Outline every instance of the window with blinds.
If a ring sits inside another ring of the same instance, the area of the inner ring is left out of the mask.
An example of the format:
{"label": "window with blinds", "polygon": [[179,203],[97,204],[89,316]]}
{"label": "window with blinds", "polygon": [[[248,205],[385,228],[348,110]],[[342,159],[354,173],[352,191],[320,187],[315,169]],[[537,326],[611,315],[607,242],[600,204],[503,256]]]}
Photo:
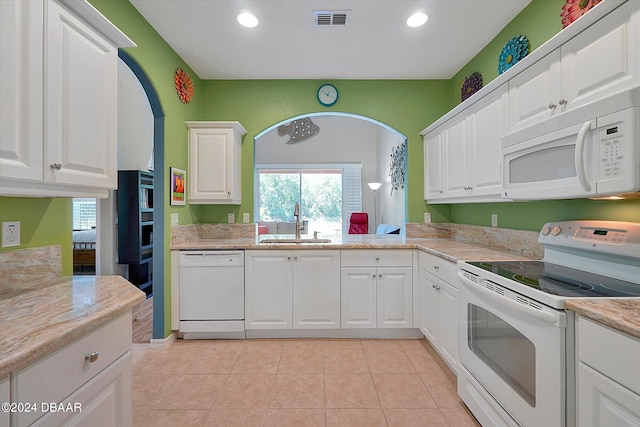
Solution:
{"label": "window with blinds", "polygon": [[351,212],[360,212],[362,206],[361,175],[361,164],[342,164],[340,165],[256,165],[255,205],[256,220],[268,228],[268,234],[291,234],[288,225],[295,221],[293,214],[295,202],[299,203],[301,208],[301,220],[307,221],[306,233],[311,234],[316,230],[323,235],[331,235],[346,233]]}

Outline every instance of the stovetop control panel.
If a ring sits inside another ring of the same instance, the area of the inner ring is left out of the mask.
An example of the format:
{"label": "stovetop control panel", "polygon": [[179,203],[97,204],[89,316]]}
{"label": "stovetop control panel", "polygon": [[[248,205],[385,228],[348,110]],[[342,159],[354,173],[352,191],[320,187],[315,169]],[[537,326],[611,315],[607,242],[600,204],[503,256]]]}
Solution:
{"label": "stovetop control panel", "polygon": [[594,252],[598,252],[640,259],[640,223],[608,221],[564,221],[562,222],[552,222],[544,225],[539,235],[538,242],[546,246],[556,246],[579,249]]}

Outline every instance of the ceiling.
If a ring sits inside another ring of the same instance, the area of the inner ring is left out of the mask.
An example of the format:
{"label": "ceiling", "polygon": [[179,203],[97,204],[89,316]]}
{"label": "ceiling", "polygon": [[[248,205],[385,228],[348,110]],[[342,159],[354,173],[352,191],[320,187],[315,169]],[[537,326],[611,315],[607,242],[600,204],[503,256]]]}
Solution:
{"label": "ceiling", "polygon": [[[511,21],[532,0],[160,0],[129,0],[133,5],[201,79],[450,79]],[[350,11],[347,26],[314,27],[313,10]],[[259,26],[252,28],[239,26],[236,17],[241,11],[250,11],[259,19]],[[404,22],[416,10],[427,12],[429,18],[426,24],[417,28],[410,28]]]}

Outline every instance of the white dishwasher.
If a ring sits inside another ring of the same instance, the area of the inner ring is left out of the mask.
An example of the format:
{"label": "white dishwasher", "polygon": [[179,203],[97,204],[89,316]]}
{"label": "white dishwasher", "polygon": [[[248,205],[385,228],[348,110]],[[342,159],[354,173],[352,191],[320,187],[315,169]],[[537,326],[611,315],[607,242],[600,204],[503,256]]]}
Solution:
{"label": "white dishwasher", "polygon": [[184,339],[210,338],[244,338],[244,251],[181,251],[179,255],[179,297],[180,331]]}

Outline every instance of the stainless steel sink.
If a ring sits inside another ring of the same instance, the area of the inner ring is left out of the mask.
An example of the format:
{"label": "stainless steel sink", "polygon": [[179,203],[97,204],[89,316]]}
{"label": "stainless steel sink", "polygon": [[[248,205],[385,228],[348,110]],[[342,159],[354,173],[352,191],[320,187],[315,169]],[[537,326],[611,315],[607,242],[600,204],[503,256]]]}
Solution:
{"label": "stainless steel sink", "polygon": [[259,243],[264,244],[294,244],[315,243],[331,243],[331,239],[309,238],[302,238],[298,239],[292,238],[287,238],[285,239],[265,239],[260,241]]}

